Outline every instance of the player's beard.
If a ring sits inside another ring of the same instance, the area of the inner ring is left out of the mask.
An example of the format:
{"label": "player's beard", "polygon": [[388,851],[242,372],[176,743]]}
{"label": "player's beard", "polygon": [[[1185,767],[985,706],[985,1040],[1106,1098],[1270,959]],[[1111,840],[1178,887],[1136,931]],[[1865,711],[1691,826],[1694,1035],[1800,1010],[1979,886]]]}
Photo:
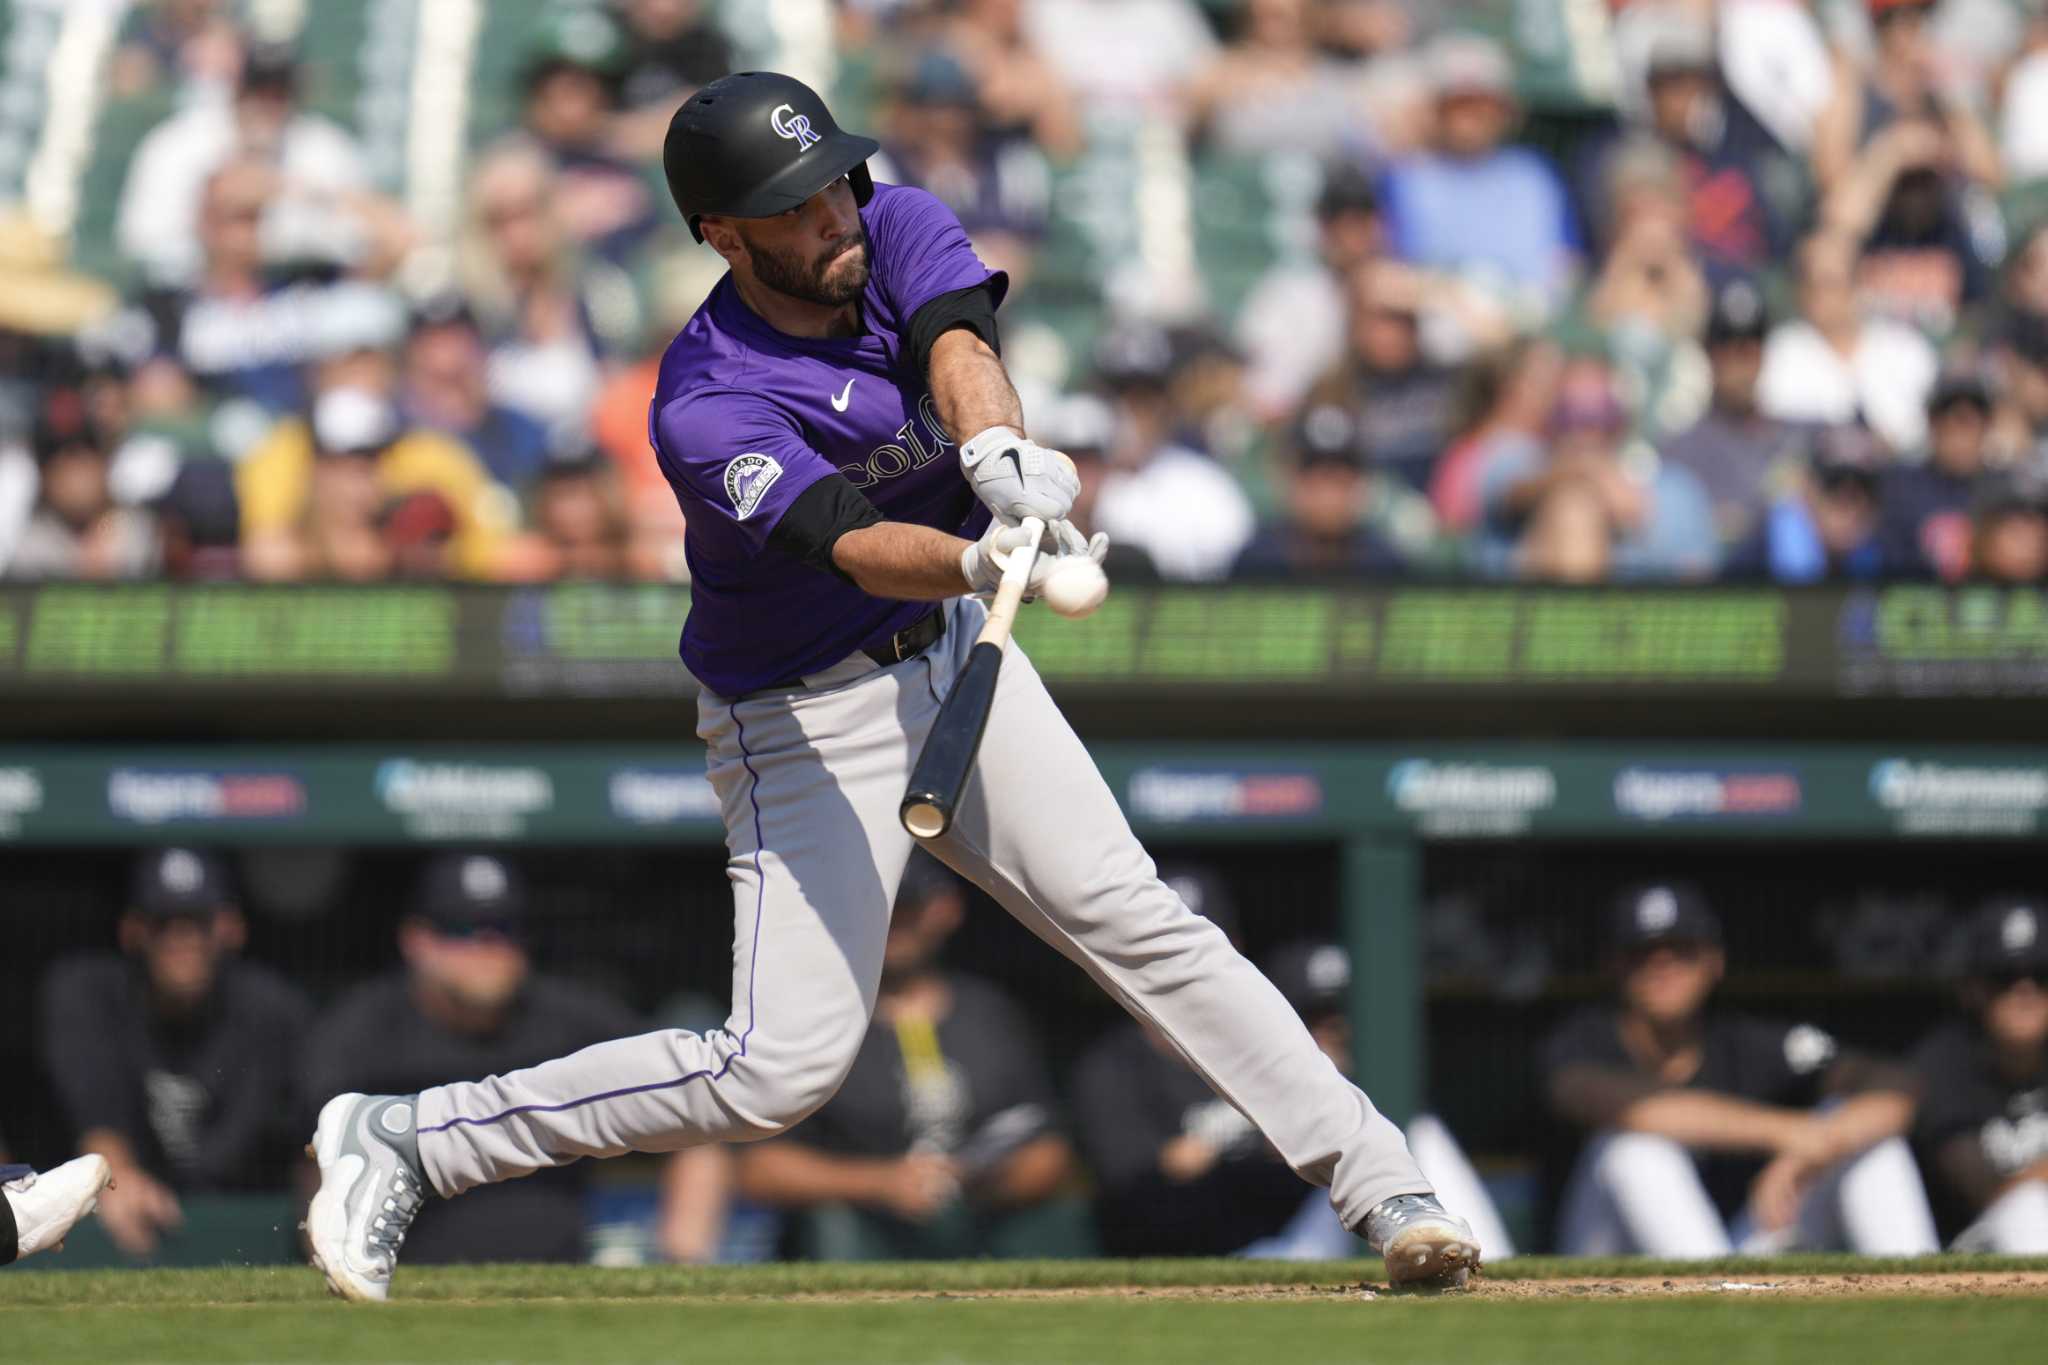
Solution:
{"label": "player's beard", "polygon": [[[868,281],[870,269],[869,245],[864,223],[859,228],[851,246],[844,239],[826,258],[806,263],[791,253],[772,252],[749,242],[745,243],[754,276],[762,285],[802,301],[836,308],[859,299]],[[851,253],[858,253],[857,263],[832,278],[827,275]]]}

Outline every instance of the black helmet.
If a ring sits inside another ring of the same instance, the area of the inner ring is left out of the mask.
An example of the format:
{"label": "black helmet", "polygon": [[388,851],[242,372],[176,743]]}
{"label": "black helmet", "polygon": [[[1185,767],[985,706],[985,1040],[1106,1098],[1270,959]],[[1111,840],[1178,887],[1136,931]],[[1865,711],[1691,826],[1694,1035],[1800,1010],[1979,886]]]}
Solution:
{"label": "black helmet", "polygon": [[841,132],[821,98],[799,80],[774,72],[742,72],[720,78],[693,94],[674,114],[664,143],[664,168],[671,194],[698,242],[704,240],[698,222],[704,214],[749,218],[769,217],[800,206],[843,174],[849,177],[858,204],[867,204],[874,186],[864,162],[880,149],[876,140]]}

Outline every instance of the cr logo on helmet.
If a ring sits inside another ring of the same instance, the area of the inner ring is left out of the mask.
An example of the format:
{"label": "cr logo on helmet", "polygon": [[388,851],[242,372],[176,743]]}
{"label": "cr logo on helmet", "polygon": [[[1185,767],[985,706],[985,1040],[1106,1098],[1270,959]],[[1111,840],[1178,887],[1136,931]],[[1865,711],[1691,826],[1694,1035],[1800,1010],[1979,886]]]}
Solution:
{"label": "cr logo on helmet", "polygon": [[790,104],[777,105],[771,112],[771,125],[779,137],[797,141],[799,153],[822,140],[820,135],[814,131],[808,115],[796,114]]}

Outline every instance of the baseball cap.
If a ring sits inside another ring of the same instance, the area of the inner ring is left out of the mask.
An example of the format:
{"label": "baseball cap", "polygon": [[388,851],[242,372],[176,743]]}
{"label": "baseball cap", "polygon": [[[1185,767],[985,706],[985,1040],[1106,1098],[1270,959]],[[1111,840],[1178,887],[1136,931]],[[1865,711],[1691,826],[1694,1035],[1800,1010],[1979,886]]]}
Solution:
{"label": "baseball cap", "polygon": [[1042,438],[1052,447],[1073,456],[1101,455],[1113,441],[1116,429],[1116,414],[1100,397],[1086,392],[1062,396],[1050,405],[1043,420],[1036,424]]}
{"label": "baseball cap", "polygon": [[960,61],[946,51],[931,48],[917,58],[901,87],[901,97],[908,104],[921,107],[979,109],[980,99],[974,81]]}
{"label": "baseball cap", "polygon": [[1267,964],[1266,974],[1294,1010],[1305,1019],[1345,1009],[1352,976],[1350,957],[1344,947],[1334,942],[1303,940],[1284,945],[1273,953]]}
{"label": "baseball cap", "polygon": [[160,919],[209,915],[224,906],[233,905],[236,899],[224,864],[212,853],[186,847],[171,847],[145,852],[137,863],[129,907],[139,914]]}
{"label": "baseball cap", "polygon": [[2038,971],[2048,967],[2048,903],[2032,897],[2009,895],[1997,897],[1981,906],[1968,923],[1967,932],[1969,970],[1978,976],[1995,976],[2006,972]]}
{"label": "baseball cap", "polygon": [[1988,474],[1979,483],[1973,503],[1973,510],[1978,517],[1988,517],[2013,512],[2048,513],[2048,467],[2044,467],[2038,457]]}
{"label": "baseball cap", "polygon": [[315,453],[326,455],[372,454],[381,451],[395,439],[398,433],[398,419],[394,408],[386,399],[368,390],[343,386],[324,393],[315,401],[310,419]]}
{"label": "baseball cap", "polygon": [[1316,465],[1339,464],[1354,468],[1362,467],[1365,462],[1358,422],[1349,410],[1335,403],[1315,403],[1306,408],[1295,425],[1292,443],[1297,465],[1303,468]]}
{"label": "baseball cap", "polygon": [[1217,925],[1234,942],[1239,935],[1240,921],[1234,901],[1221,879],[1211,869],[1195,864],[1162,865],[1157,875],[1193,912]]}
{"label": "baseball cap", "polygon": [[1127,323],[1106,332],[1095,348],[1094,368],[1101,381],[1112,388],[1163,385],[1172,372],[1175,356],[1171,338],[1164,329],[1148,323]]}
{"label": "baseball cap", "polygon": [[1983,375],[1973,368],[1954,368],[1941,371],[1929,392],[1926,409],[1931,414],[1937,414],[1958,403],[1969,402],[1988,414],[1992,405],[1992,397],[1989,385]]}
{"label": "baseball cap", "polygon": [[1676,17],[1661,25],[1649,44],[1646,67],[1650,79],[1666,75],[1710,73],[1716,70],[1718,63],[1713,33],[1708,25],[1688,17]]}
{"label": "baseball cap", "polygon": [[1610,924],[1610,947],[1623,955],[1660,943],[1691,942],[1720,946],[1722,939],[1721,923],[1697,888],[1683,882],[1657,882],[1628,889],[1616,900]]}
{"label": "baseball cap", "polygon": [[262,42],[250,46],[245,53],[238,88],[243,91],[259,90],[274,91],[290,94],[296,89],[299,73],[298,59],[290,43]]}
{"label": "baseball cap", "polygon": [[416,892],[412,912],[440,933],[466,937],[479,932],[494,932],[509,938],[521,938],[526,907],[526,887],[516,869],[496,855],[472,852],[439,854],[428,863]]}
{"label": "baseball cap", "polygon": [[1879,480],[1884,454],[1875,435],[1865,426],[1852,423],[1825,428],[1814,436],[1811,454],[1811,465],[1815,478],[1825,486],[1836,486],[1853,481],[1873,488]]}
{"label": "baseball cap", "polygon": [[1504,99],[1511,98],[1514,90],[1514,73],[1509,59],[1498,43],[1477,34],[1453,33],[1438,38],[1428,48],[1425,59],[1432,86],[1439,96],[1466,94],[1489,95]]}
{"label": "baseball cap", "polygon": [[98,424],[93,420],[84,393],[76,388],[66,386],[49,390],[37,405],[33,431],[33,450],[38,461],[46,460],[63,451],[83,447],[106,454],[106,446]]}
{"label": "baseball cap", "polygon": [[1373,213],[1379,210],[1378,193],[1372,177],[1361,167],[1349,161],[1334,162],[1325,167],[1322,186],[1317,199],[1316,210],[1318,217],[1328,219],[1349,212]]}
{"label": "baseball cap", "polygon": [[1755,282],[1746,278],[1735,278],[1727,281],[1714,292],[1706,325],[1706,344],[1713,345],[1734,340],[1760,340],[1768,333],[1770,318],[1763,294]]}
{"label": "baseball cap", "polygon": [[622,32],[610,17],[595,8],[559,8],[542,20],[529,39],[524,66],[524,78],[528,85],[557,70],[565,68],[588,70],[608,80],[617,75],[628,54]]}

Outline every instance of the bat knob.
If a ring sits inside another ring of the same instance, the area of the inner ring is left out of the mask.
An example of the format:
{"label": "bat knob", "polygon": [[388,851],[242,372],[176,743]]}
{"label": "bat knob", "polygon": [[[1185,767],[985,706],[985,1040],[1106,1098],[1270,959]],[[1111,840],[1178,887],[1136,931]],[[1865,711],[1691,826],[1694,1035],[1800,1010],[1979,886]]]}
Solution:
{"label": "bat knob", "polygon": [[943,835],[950,826],[950,812],[941,806],[931,793],[906,794],[899,813],[903,827],[917,839],[934,839]]}

